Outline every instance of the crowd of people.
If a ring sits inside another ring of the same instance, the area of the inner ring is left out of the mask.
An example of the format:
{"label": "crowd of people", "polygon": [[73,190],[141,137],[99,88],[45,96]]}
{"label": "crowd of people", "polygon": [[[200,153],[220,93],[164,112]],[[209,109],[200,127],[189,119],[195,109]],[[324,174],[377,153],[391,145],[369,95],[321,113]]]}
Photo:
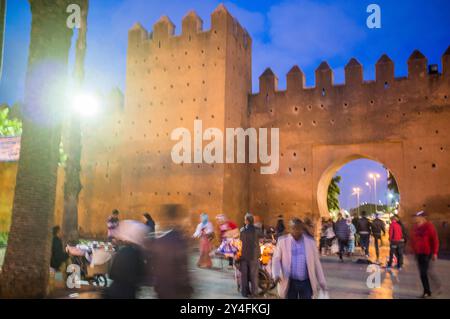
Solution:
{"label": "crowd of people", "polygon": [[[406,244],[409,240],[417,262],[423,289],[423,298],[431,297],[430,279],[437,283],[432,265],[436,259],[439,245],[436,231],[432,223],[428,222],[424,211],[415,214],[415,223],[409,236],[405,226],[397,215],[392,217],[388,228],[378,214],[372,221],[364,211],[360,217],[352,219],[339,214],[337,220],[322,220],[319,246],[315,242],[314,225],[310,219],[292,218],[286,228],[282,215],[279,215],[275,227],[266,228],[260,218],[249,213],[245,215],[242,228],[222,214],[216,215],[216,230],[207,213],[202,213],[192,238],[197,239],[199,244],[199,259],[196,265],[201,268],[212,268],[213,241],[217,230],[220,246],[217,250],[226,257],[229,266],[235,268],[240,274],[238,286],[243,297],[257,297],[259,293],[258,279],[261,263],[261,240],[271,240],[274,246],[273,255],[269,263],[269,273],[280,297],[290,299],[310,299],[314,297],[328,295],[327,284],[319,256],[329,253],[338,255],[340,261],[344,262],[344,254],[351,257],[355,252],[355,247],[360,247],[362,254],[369,260],[369,246],[372,239],[375,249],[376,263],[380,263],[380,248],[383,236],[388,234],[390,251],[385,267],[389,272],[395,261],[397,269],[402,270]],[[113,282],[104,291],[104,298],[136,298],[138,287],[144,283],[153,286],[159,298],[189,298],[193,292],[188,269],[189,249],[189,242],[180,228],[173,221],[160,236],[155,235],[155,222],[149,213],[143,214],[143,222],[120,220],[118,210],[114,210],[107,221],[108,239],[114,244],[115,254],[109,272],[109,277]],[[59,226],[53,228],[53,240],[51,262],[51,267],[57,270],[63,269],[68,262],[68,251],[64,249]],[[164,219],[170,221],[179,220],[179,215],[182,210],[179,205],[167,205],[163,207]]]}

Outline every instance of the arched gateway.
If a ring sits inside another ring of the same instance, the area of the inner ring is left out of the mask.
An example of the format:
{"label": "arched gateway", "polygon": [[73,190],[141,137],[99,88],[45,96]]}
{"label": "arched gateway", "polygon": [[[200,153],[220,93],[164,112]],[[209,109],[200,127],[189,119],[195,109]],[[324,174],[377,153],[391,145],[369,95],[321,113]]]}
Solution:
{"label": "arched gateway", "polygon": [[[402,193],[401,212],[404,216],[424,208],[428,209],[435,220],[450,220],[450,49],[443,54],[441,73],[429,73],[427,58],[415,50],[408,60],[408,75],[401,78],[394,78],[394,63],[384,54],[376,64],[376,79],[371,81],[364,81],[362,67],[356,59],[351,59],[345,68],[345,84],[334,85],[332,69],[324,62],[316,69],[315,87],[305,87],[305,78],[299,67],[294,66],[287,75],[287,90],[278,90],[276,75],[268,68],[260,78],[259,93],[251,94],[251,38],[222,5],[211,14],[211,30],[202,30],[202,20],[192,11],[183,18],[181,35],[175,36],[173,23],[166,17],[161,18],[150,33],[137,23],[129,32],[125,105],[123,109],[117,108],[98,122],[86,127],[83,144],[82,176],[83,190],[80,197],[79,216],[81,226],[87,234],[104,234],[104,221],[114,207],[124,212],[124,218],[139,218],[144,211],[151,211],[157,221],[159,204],[180,203],[186,205],[192,216],[183,222],[187,228],[192,228],[202,210],[214,215],[222,212],[239,221],[248,210],[265,218],[266,224],[273,223],[276,215],[283,213],[286,217],[296,215],[317,218],[326,213],[325,194],[330,178],[340,166],[353,159],[366,158],[377,160],[393,171]],[[174,143],[170,138],[171,132],[178,127],[191,128],[196,119],[202,120],[205,127],[225,128],[280,128],[280,164],[277,174],[261,175],[258,164],[173,164],[170,155]]]}

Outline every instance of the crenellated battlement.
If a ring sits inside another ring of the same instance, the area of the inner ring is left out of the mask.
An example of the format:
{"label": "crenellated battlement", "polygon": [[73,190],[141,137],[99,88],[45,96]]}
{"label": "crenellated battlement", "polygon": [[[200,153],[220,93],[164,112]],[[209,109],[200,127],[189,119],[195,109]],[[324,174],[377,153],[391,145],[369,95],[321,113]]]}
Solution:
{"label": "crenellated battlement", "polygon": [[333,71],[325,60],[320,64],[315,71],[315,85],[312,87],[305,87],[306,80],[303,72],[298,66],[294,66],[286,75],[286,90],[279,90],[278,85],[278,78],[270,68],[267,68],[259,78],[259,92],[252,95],[255,99],[259,96],[267,97],[278,94],[301,94],[305,92],[324,96],[330,94],[337,90],[340,92],[350,92],[367,87],[385,90],[389,88],[395,88],[397,84],[401,83],[402,87],[408,86],[415,87],[426,86],[429,80],[436,84],[436,81],[448,81],[450,77],[450,46],[444,53],[442,57],[442,72],[435,74],[429,74],[427,69],[428,63],[427,59],[420,51],[416,50],[411,54],[407,62],[408,66],[408,73],[406,77],[394,77],[394,62],[385,54],[380,57],[375,66],[375,80],[363,80],[363,67],[357,59],[351,58],[345,67],[345,83],[336,85],[333,78]]}
{"label": "crenellated battlement", "polygon": [[181,35],[175,35],[176,25],[166,16],[162,16],[153,26],[152,30],[148,31],[140,23],[136,23],[129,31],[129,48],[132,55],[134,49],[146,48],[146,45],[160,48],[168,44],[170,46],[177,42],[193,42],[200,40],[212,35],[216,36],[218,39],[223,38],[228,35],[233,35],[237,40],[242,42],[245,49],[250,49],[251,38],[248,33],[230,13],[222,3],[211,13],[211,27],[208,31],[203,29],[203,20],[199,17],[195,11],[189,11],[182,20],[181,27]]}

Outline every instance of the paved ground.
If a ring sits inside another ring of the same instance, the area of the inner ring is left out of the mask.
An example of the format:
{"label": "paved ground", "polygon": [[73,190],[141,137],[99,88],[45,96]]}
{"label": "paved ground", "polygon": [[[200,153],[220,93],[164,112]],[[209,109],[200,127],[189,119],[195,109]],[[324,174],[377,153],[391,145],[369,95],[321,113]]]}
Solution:
{"label": "paved ground", "polygon": [[[393,270],[389,272],[382,268],[380,270],[380,288],[367,288],[366,280],[370,274],[367,270],[368,265],[356,263],[358,257],[354,257],[353,261],[347,258],[344,263],[339,263],[337,257],[333,256],[322,257],[322,263],[330,291],[330,297],[334,299],[358,299],[377,298],[394,299],[416,298],[421,294],[422,290],[416,265],[411,255],[406,256],[405,265],[402,271]],[[195,289],[195,299],[231,299],[242,298],[237,290],[233,270],[228,268],[227,262],[219,259],[214,259],[214,269],[198,269],[195,265],[197,256],[193,255],[191,261],[191,274]],[[434,298],[443,298],[450,299],[450,260],[438,260],[434,265],[434,272],[438,275],[442,288],[442,293]],[[60,298],[98,298],[98,293],[90,291],[89,286],[85,286],[79,291],[67,291],[63,289],[57,289],[51,297]],[[143,288],[139,298],[156,298],[152,288]],[[275,290],[262,298],[276,298]],[[382,249],[383,260],[387,253],[387,248]]]}

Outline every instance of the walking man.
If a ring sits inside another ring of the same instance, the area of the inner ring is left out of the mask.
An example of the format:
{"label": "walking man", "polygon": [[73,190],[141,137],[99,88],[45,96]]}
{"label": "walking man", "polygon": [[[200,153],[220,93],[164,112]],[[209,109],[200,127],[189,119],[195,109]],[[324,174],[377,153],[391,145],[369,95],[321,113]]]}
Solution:
{"label": "walking man", "polygon": [[436,261],[439,247],[437,232],[433,224],[426,219],[427,214],[423,210],[414,215],[415,224],[411,236],[411,244],[416,257],[417,262],[423,287],[423,291],[422,298],[430,298],[432,294],[429,281],[429,270],[431,261]]}
{"label": "walking man", "polygon": [[349,247],[348,246],[350,235],[350,229],[346,219],[343,218],[342,214],[338,214],[338,221],[336,222],[335,229],[336,236],[338,240],[339,250],[339,256],[340,262],[343,262],[343,255],[345,251],[345,249]]}
{"label": "walking man", "polygon": [[380,255],[379,250],[379,246],[381,246],[382,242],[382,235],[384,236],[386,232],[385,229],[385,222],[379,218],[381,214],[377,213],[376,212],[376,217],[375,219],[372,223],[372,235],[374,239],[374,242],[376,254],[376,263],[380,263],[379,259]]}
{"label": "walking man", "polygon": [[[241,276],[241,290],[242,296],[247,297],[250,295],[256,298],[258,291],[258,261],[261,253],[260,252],[259,242],[260,234],[259,230],[254,225],[254,217],[249,212],[245,216],[245,226],[241,229],[240,237],[242,244],[242,252],[240,260]],[[251,290],[249,286],[249,280],[251,284]]]}
{"label": "walking man", "polygon": [[359,235],[360,239],[360,243],[361,247],[364,251],[366,258],[369,258],[369,248],[370,240],[371,228],[371,224],[367,217],[367,215],[366,211],[362,211],[361,215],[363,216],[358,220],[357,225],[357,231]]}
{"label": "walking man", "polygon": [[272,274],[274,279],[278,284],[278,293],[281,298],[290,299],[312,299],[313,296],[317,296],[320,289],[327,291],[327,286],[315,240],[306,233],[304,224],[300,219],[296,218],[290,222],[290,233],[279,238],[273,257],[272,264]]}
{"label": "walking man", "polygon": [[389,255],[389,259],[387,267],[388,271],[392,266],[393,260],[393,256],[395,255],[397,259],[397,270],[401,270],[403,263],[403,253],[405,241],[405,236],[403,232],[403,228],[399,222],[398,216],[392,216],[391,219],[391,224],[389,229],[390,251]]}

